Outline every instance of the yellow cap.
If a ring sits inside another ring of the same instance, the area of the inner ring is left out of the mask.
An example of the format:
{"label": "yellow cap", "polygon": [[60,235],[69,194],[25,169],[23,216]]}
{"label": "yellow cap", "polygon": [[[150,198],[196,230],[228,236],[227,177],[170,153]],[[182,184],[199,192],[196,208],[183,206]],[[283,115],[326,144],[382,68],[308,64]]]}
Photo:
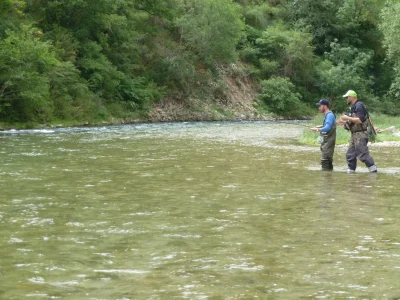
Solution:
{"label": "yellow cap", "polygon": [[348,90],[346,94],[342,96],[345,97],[350,97],[348,96],[353,97],[357,97],[357,95],[355,91],[353,90]]}

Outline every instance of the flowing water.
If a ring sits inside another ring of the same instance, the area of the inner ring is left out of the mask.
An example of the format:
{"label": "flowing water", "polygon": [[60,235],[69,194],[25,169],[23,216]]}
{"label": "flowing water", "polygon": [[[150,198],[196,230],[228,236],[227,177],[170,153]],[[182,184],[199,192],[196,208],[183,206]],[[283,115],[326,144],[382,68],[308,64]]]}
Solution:
{"label": "flowing water", "polygon": [[2,132],[0,136],[0,299],[302,299],[400,299],[400,212],[399,193],[400,149],[371,145],[371,152],[381,173],[370,175],[362,165],[356,174],[346,174],[345,149],[338,147],[335,154],[335,172],[319,172],[319,148],[300,145],[296,142],[304,127],[295,123],[244,122],[240,123],[178,123],[130,125],[111,127]]}

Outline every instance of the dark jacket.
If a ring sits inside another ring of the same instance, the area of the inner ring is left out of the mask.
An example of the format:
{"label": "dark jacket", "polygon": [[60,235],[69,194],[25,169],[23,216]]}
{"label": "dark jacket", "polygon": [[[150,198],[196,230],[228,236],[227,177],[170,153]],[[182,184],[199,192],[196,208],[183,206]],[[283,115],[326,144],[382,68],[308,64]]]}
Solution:
{"label": "dark jacket", "polygon": [[364,104],[359,100],[357,100],[351,107],[349,113],[350,117],[358,117],[361,121],[363,123],[357,124],[356,124],[352,122],[348,122],[348,128],[352,133],[356,132],[360,132],[367,131],[367,124],[368,112]]}

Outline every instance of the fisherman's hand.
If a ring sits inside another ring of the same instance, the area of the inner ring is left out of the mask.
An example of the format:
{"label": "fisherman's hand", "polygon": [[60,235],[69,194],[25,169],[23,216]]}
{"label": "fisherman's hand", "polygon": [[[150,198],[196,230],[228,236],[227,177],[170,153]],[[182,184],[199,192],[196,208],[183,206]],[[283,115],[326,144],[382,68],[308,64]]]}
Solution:
{"label": "fisherman's hand", "polygon": [[346,115],[342,115],[340,119],[340,120],[345,121],[350,120],[350,117]]}
{"label": "fisherman's hand", "polygon": [[339,119],[339,121],[338,119],[336,123],[339,125],[343,125],[347,122],[341,119]]}
{"label": "fisherman's hand", "polygon": [[315,132],[319,132],[320,129],[317,127],[312,127],[311,130]]}

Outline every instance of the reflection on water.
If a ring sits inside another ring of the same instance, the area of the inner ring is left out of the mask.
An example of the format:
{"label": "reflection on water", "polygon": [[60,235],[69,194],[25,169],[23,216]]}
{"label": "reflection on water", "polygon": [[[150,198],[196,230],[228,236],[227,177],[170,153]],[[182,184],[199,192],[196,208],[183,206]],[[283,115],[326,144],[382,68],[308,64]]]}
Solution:
{"label": "reflection on water", "polygon": [[400,297],[400,285],[397,280],[400,270],[399,205],[399,148],[370,148],[382,172],[377,174],[367,174],[365,167],[355,174],[345,174],[345,150],[338,149],[335,155],[335,172],[318,172],[319,148],[296,146],[295,139],[304,128],[295,124],[250,122],[246,123],[195,123],[149,124],[97,128],[59,129],[48,131],[7,132],[0,135],[0,191],[0,299],[320,299],[395,299]]}

